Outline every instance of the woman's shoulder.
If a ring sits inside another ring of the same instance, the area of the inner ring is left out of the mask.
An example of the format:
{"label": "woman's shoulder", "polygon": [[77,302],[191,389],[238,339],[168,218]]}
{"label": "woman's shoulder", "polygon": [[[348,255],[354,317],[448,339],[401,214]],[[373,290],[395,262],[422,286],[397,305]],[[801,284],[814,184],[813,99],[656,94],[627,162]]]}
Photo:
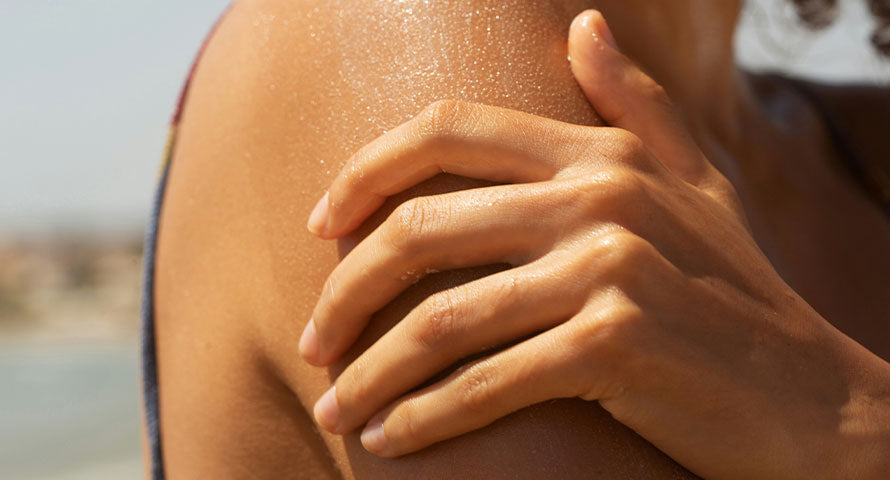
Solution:
{"label": "woman's shoulder", "polygon": [[[249,469],[279,478],[306,468],[293,451],[308,451],[329,464],[329,452],[345,475],[367,473],[368,478],[462,476],[540,477],[546,474],[583,478],[593,470],[623,476],[686,478],[680,467],[593,404],[577,401],[550,402],[515,414],[487,428],[397,462],[379,460],[361,449],[357,432],[347,436],[317,435],[306,413],[329,386],[331,373],[300,362],[296,342],[315,305],[319,289],[338,260],[337,244],[318,241],[304,228],[310,211],[343,162],[358,147],[409,118],[433,101],[448,98],[498,105],[580,123],[596,121],[565,60],[564,39],[572,14],[545,2],[520,1],[536,6],[516,10],[517,1],[396,2],[247,0],[234,5],[207,46],[186,100],[162,214],[155,290],[160,373],[161,418],[167,466],[173,473]],[[415,288],[378,315],[359,343],[364,348],[431,292]],[[486,274],[480,271],[441,272],[426,287],[446,288]],[[469,181],[447,176],[413,191],[412,195],[476,186]],[[355,243],[384,219],[378,215],[349,240]],[[548,447],[528,456],[530,442]]]}

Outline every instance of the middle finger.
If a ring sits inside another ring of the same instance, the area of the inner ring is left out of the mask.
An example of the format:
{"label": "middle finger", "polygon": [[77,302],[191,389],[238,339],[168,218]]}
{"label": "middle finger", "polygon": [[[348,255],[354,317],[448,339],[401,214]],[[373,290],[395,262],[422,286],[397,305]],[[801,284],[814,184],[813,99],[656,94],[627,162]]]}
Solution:
{"label": "middle finger", "polygon": [[412,199],[398,207],[383,223],[344,258],[327,279],[320,298],[300,345],[300,352],[307,361],[318,366],[331,364],[357,339],[372,315],[425,275],[434,271],[501,263],[521,265],[541,256],[552,246],[564,223],[560,217],[571,214],[570,206],[556,204],[571,202],[571,196],[553,194],[552,189],[565,188],[556,181],[532,184],[499,186]]}

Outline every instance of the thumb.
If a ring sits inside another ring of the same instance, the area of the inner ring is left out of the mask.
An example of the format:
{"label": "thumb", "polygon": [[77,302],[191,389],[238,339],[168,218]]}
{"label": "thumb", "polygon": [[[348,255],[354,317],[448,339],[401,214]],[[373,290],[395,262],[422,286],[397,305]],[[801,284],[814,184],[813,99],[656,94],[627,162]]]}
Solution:
{"label": "thumb", "polygon": [[602,14],[595,10],[587,10],[578,15],[572,23],[569,34],[569,54],[572,71],[589,101],[602,118],[612,126],[624,129],[636,134],[668,169],[686,181],[695,184],[712,168],[692,138],[663,88],[617,49],[617,44]]}

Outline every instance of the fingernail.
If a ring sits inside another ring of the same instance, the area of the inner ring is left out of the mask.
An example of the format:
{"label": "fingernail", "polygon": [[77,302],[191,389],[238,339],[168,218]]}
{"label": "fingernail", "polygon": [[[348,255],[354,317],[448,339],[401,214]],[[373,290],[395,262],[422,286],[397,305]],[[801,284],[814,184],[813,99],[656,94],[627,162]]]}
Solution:
{"label": "fingernail", "polygon": [[376,454],[381,454],[385,451],[387,442],[386,441],[383,425],[382,418],[376,418],[369,423],[363,431],[361,435],[361,441],[364,447],[369,451]]}
{"label": "fingernail", "polygon": [[316,235],[320,235],[324,233],[327,227],[329,210],[329,194],[327,191],[316,205],[313,210],[308,220],[307,227],[310,232]]}
{"label": "fingernail", "polygon": [[[585,26],[589,25],[593,31],[594,34],[597,35],[613,48],[617,50],[618,48],[617,43],[605,19],[600,12],[589,15],[585,20]],[[592,21],[597,17],[599,17],[596,21]]]}
{"label": "fingernail", "polygon": [[305,360],[312,361],[317,357],[318,351],[318,338],[314,320],[310,319],[301,336],[299,347],[300,354]]}
{"label": "fingernail", "polygon": [[591,28],[591,23],[592,19],[597,12],[598,11],[592,10],[588,10],[583,12],[579,15],[573,20],[573,27],[576,25],[588,30],[592,29]]}
{"label": "fingernail", "polygon": [[617,43],[601,12],[594,10],[588,10],[576,16],[572,23],[571,30],[577,30],[582,34],[586,32],[593,36],[595,40],[604,40],[606,44],[617,50]]}
{"label": "fingernail", "polygon": [[319,425],[331,432],[336,432],[339,422],[339,408],[336,397],[336,386],[332,386],[318,401],[315,405],[313,411],[314,416]]}

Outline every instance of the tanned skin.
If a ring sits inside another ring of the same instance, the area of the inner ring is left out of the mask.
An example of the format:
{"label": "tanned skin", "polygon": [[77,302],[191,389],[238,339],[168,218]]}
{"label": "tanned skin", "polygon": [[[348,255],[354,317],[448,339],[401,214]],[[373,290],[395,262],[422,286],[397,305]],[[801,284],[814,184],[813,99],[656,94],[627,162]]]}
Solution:
{"label": "tanned skin", "polygon": [[[357,344],[332,370],[313,368],[299,358],[297,344],[325,279],[341,257],[408,197],[483,186],[480,182],[443,175],[391,200],[361,228],[337,245],[320,241],[305,230],[307,215],[342,164],[356,149],[440,99],[455,99],[506,107],[577,124],[596,125],[600,121],[578,87],[565,60],[566,33],[573,16],[587,7],[599,7],[609,20],[621,46],[665,86],[687,118],[703,149],[738,188],[756,238],[784,278],[809,302],[840,329],[886,359],[890,356],[888,329],[874,320],[890,316],[881,300],[890,294],[876,272],[890,272],[890,228],[884,217],[836,165],[837,157],[816,112],[779,81],[736,75],[731,59],[700,50],[696,35],[706,35],[723,48],[729,48],[738,3],[680,1],[668,8],[641,1],[461,1],[435,6],[417,2],[251,0],[236,3],[212,39],[197,70],[185,109],[162,214],[155,290],[162,434],[166,472],[170,478],[688,478],[692,475],[592,402],[561,399],[521,410],[485,428],[399,459],[381,459],[363,450],[356,432],[342,436],[319,433],[307,412],[345,366],[429,294],[503,269],[495,266],[432,274],[378,313]],[[869,158],[887,150],[874,135],[862,134],[861,147]],[[878,111],[851,107],[861,125],[877,125]],[[854,105],[843,90],[831,95],[841,106]],[[758,159],[743,165],[720,160],[741,156]],[[868,93],[886,102],[886,92]],[[654,13],[664,22],[651,24]]]}

